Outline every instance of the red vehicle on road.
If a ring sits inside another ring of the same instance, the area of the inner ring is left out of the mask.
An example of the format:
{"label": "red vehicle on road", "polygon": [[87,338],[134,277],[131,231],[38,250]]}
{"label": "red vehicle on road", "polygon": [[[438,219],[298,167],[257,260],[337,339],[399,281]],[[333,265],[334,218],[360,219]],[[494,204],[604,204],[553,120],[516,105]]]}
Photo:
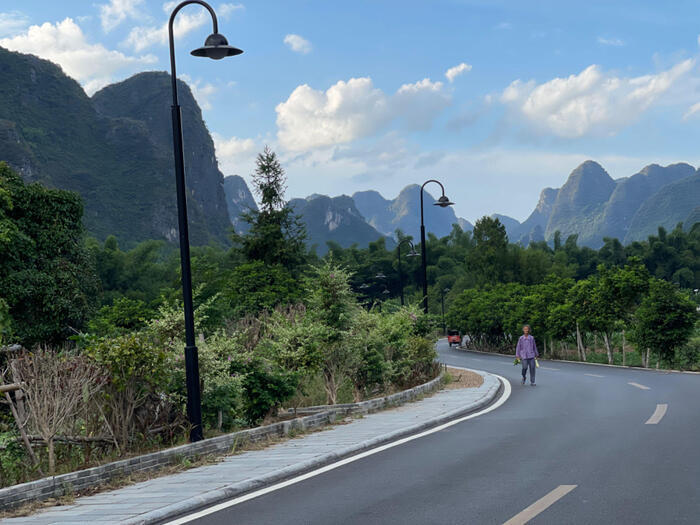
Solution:
{"label": "red vehicle on road", "polygon": [[457,345],[458,347],[461,343],[461,335],[459,331],[455,330],[448,330],[447,335],[448,343],[450,347],[451,347],[453,343]]}

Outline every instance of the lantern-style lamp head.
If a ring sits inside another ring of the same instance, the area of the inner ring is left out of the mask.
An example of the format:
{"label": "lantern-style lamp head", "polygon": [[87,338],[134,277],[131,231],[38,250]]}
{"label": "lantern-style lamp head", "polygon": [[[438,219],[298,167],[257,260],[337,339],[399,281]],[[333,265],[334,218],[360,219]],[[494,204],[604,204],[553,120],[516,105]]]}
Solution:
{"label": "lantern-style lamp head", "polygon": [[451,205],[454,205],[454,202],[451,202],[447,196],[443,195],[433,204],[444,208]]}
{"label": "lantern-style lamp head", "polygon": [[213,33],[207,37],[204,46],[191,51],[191,55],[199,57],[207,57],[215,60],[219,60],[229,56],[234,56],[243,53],[243,51],[235,47],[229,45],[227,39],[222,35],[218,33]]}

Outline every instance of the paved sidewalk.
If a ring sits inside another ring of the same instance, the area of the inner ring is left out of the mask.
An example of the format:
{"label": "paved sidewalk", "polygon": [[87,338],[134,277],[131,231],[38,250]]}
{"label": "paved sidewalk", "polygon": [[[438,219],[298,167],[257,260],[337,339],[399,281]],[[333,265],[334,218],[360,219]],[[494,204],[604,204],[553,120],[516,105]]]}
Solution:
{"label": "paved sidewalk", "polygon": [[221,462],[90,496],[78,498],[70,505],[50,508],[30,516],[2,520],[2,524],[62,524],[111,523],[140,524],[155,523],[254,490],[346,457],[436,425],[487,405],[494,399],[500,386],[500,381],[490,373],[478,372],[485,377],[481,388],[442,390],[430,397],[392,409],[367,415],[350,423],[289,440],[266,448],[225,457]]}

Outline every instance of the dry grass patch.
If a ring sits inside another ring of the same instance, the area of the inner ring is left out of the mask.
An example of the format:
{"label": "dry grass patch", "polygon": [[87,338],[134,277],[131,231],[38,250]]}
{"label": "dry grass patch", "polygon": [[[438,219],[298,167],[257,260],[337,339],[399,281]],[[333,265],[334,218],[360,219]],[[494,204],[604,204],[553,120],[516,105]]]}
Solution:
{"label": "dry grass patch", "polygon": [[446,370],[450,376],[451,380],[446,384],[444,388],[449,389],[478,388],[483,384],[483,377],[475,372],[454,368],[448,366]]}

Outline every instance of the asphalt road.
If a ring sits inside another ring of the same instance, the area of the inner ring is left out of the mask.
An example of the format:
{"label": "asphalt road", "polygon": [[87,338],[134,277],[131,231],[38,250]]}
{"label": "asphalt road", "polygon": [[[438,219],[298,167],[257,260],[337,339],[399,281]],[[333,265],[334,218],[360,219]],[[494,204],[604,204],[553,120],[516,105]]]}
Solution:
{"label": "asphalt road", "polygon": [[204,524],[491,524],[516,523],[549,524],[639,524],[700,523],[700,376],[542,361],[537,373],[537,387],[521,386],[519,371],[511,358],[452,350],[442,340],[438,347],[443,363],[492,372],[510,379],[513,391],[506,404],[490,413],[207,516],[191,523]]}

